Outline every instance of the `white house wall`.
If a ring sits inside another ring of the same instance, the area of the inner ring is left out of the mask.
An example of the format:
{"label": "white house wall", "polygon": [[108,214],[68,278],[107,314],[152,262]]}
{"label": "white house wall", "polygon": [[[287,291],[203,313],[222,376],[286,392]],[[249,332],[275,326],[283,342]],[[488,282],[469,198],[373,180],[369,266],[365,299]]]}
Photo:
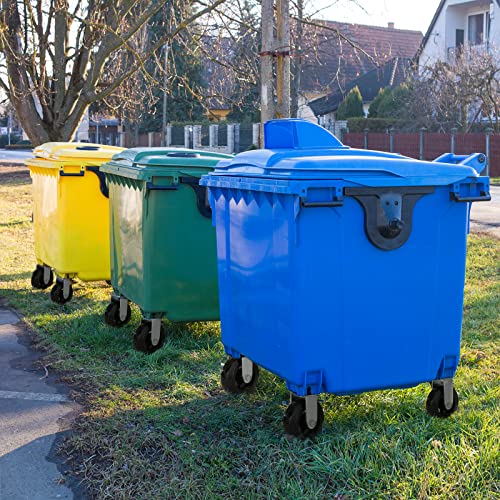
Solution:
{"label": "white house wall", "polygon": [[437,19],[419,58],[419,67],[421,71],[425,66],[433,64],[439,60],[446,61],[448,57],[448,48],[456,46],[456,29],[464,29],[464,39],[467,40],[468,34],[467,19],[469,15],[487,11],[490,11],[491,20],[490,23],[490,46],[500,50],[500,8],[496,0],[479,0],[466,2],[459,0],[448,0]]}

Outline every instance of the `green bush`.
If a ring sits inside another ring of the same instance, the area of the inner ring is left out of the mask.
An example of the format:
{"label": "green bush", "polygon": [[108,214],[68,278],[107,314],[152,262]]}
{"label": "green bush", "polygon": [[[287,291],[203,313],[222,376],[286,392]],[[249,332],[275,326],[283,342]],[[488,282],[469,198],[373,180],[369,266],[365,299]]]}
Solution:
{"label": "green bush", "polygon": [[[8,144],[8,135],[6,134],[2,135],[0,135],[0,148],[5,148]],[[11,144],[16,144],[20,142],[21,137],[17,136],[11,134]]]}
{"label": "green bush", "polygon": [[415,123],[405,120],[393,118],[352,118],[346,121],[349,132],[363,132],[366,128],[371,132],[387,132],[388,129],[392,127],[398,130],[407,132],[416,131]]}
{"label": "green bush", "polygon": [[368,114],[368,118],[377,118],[379,115],[379,109],[380,105],[388,96],[391,92],[391,87],[386,87],[379,90],[378,94],[372,102],[369,107]]}
{"label": "green bush", "polygon": [[337,113],[337,120],[345,120],[349,118],[356,117],[364,117],[363,102],[361,94],[358,87],[356,86],[351,89],[345,98],[339,106]]}

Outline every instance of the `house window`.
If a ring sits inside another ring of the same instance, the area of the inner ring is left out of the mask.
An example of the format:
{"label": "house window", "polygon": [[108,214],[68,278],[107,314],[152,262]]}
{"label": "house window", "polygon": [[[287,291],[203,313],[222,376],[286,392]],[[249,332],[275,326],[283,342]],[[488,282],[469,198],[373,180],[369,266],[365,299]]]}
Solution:
{"label": "house window", "polygon": [[490,27],[490,19],[489,12],[485,12],[487,13],[482,13],[468,16],[468,42],[472,45],[479,45],[483,43],[488,40]]}

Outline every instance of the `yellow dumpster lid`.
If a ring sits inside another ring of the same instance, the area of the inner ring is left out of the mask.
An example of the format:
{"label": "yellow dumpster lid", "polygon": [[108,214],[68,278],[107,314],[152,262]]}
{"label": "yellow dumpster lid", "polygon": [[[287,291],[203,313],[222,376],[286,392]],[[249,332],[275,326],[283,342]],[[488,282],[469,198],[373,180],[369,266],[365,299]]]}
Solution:
{"label": "yellow dumpster lid", "polygon": [[36,147],[33,152],[35,158],[40,158],[57,161],[65,161],[77,159],[84,159],[93,161],[100,160],[108,161],[114,155],[119,152],[123,151],[123,148],[112,146],[88,143],[60,142],[49,142]]}

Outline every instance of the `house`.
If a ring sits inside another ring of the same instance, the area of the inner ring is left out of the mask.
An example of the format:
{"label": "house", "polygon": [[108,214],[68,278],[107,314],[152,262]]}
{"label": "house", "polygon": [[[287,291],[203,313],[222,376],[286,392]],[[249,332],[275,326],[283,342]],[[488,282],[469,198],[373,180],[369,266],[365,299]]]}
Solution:
{"label": "house", "polygon": [[421,45],[418,54],[419,68],[421,72],[425,66],[431,65],[438,61],[452,62],[456,52],[466,42],[473,46],[482,47],[490,51],[494,47],[500,48],[500,0],[441,0]]}
{"label": "house", "polygon": [[[421,44],[423,36],[419,31],[396,29],[393,22],[386,27],[362,25],[329,21],[317,21],[314,28],[309,26],[305,29],[304,40],[305,53],[301,81],[299,116],[316,122],[318,114],[328,114],[336,111],[338,99],[346,95],[348,91],[356,85],[359,87],[367,108],[380,89],[388,85],[392,86],[401,83],[404,79],[404,73]],[[314,102],[326,95],[326,99]],[[326,111],[325,106],[332,108]]]}
{"label": "house", "polygon": [[[394,23],[388,23],[387,27],[371,26],[320,20],[303,23],[301,33],[293,22],[291,26],[291,46],[292,64],[300,60],[301,70],[300,85],[298,90],[299,104],[298,116],[317,122],[316,116],[309,106],[310,102],[329,94],[344,93],[353,87],[352,82],[369,73],[368,80],[374,81],[374,76],[383,73],[382,86],[391,81],[390,73],[396,70],[396,78],[399,82],[400,70],[406,65],[406,61],[414,57],[422,41],[423,35],[419,31],[395,29]],[[203,99],[209,119],[225,118],[234,107],[235,103],[241,101],[245,89],[240,88],[241,75],[245,74],[251,75],[250,80],[258,80],[259,70],[258,48],[251,45],[258,43],[251,36],[245,45],[246,50],[241,58],[238,54],[243,48],[232,45],[232,40],[225,38],[205,37],[202,64],[205,86]],[[230,65],[221,65],[214,62],[221,59],[239,65],[239,74],[231,70]],[[378,73],[370,73],[378,67]],[[380,86],[374,90],[376,96]]]}
{"label": "house", "polygon": [[412,63],[412,59],[396,57],[386,63],[381,67],[374,68],[361,76],[349,82],[343,89],[330,93],[323,97],[310,102],[309,106],[317,117],[320,124],[330,128],[335,121],[335,115],[339,106],[349,91],[356,86],[359,88],[363,101],[364,114],[367,115],[369,106],[378,94],[380,89],[388,87],[393,88],[402,84],[406,79]]}

